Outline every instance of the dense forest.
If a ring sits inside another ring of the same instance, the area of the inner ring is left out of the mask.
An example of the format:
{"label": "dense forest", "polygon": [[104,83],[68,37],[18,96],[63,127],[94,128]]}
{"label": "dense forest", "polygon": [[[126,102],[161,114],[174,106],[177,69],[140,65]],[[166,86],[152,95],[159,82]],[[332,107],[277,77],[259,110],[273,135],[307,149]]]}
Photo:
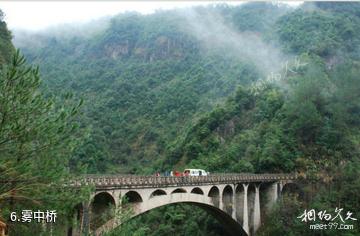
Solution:
{"label": "dense forest", "polygon": [[[2,18],[0,28],[0,58],[1,70],[0,93],[0,171],[0,181],[29,179],[40,188],[24,187],[21,182],[9,182],[0,189],[0,203],[5,202],[6,207],[0,211],[0,219],[6,217],[14,206],[21,208],[41,202],[42,206],[50,204],[65,216],[71,215],[73,207],[87,196],[88,189],[78,190],[68,189],[60,194],[54,194],[66,179],[79,174],[150,174],[193,167],[215,172],[286,173],[295,172],[300,176],[303,186],[301,199],[286,195],[263,222],[258,235],[339,235],[337,230],[311,231],[296,218],[306,209],[332,210],[339,206],[351,211],[356,218],[360,215],[359,193],[360,153],[360,3],[315,2],[303,4],[296,8],[281,4],[248,3],[233,7],[225,4],[155,12],[149,15],[134,13],[121,14],[101,22],[90,22],[81,32],[69,32],[63,29],[34,33],[15,31],[13,39],[15,48],[11,43],[12,36]],[[134,219],[109,235],[226,235],[226,230],[205,212],[185,205],[175,205],[157,209]],[[341,232],[347,235],[360,235],[359,223],[355,220],[354,229]],[[20,236],[31,229],[26,226],[10,232]],[[16,51],[15,46],[21,49],[27,61]],[[41,232],[42,228],[32,227],[34,234]],[[86,33],[86,27],[98,29]],[[66,198],[69,205],[61,204]]]}
{"label": "dense forest", "polygon": [[[256,33],[267,34],[266,30],[273,21],[274,14],[281,15],[282,11],[273,5],[258,6],[269,15],[269,19],[252,19],[247,16],[254,10],[250,6],[243,16],[237,12],[241,9],[224,6],[195,9],[191,11],[167,11],[147,16],[143,16],[135,13],[123,14],[110,20],[108,28],[91,37],[83,38],[74,36],[29,38],[33,42],[41,41],[39,46],[22,47],[22,51],[32,63],[39,65],[47,91],[70,91],[76,96],[84,99],[84,123],[91,128],[88,140],[78,152],[76,158],[76,164],[81,164],[90,173],[118,172],[143,173],[152,174],[166,158],[168,146],[180,136],[184,135],[187,131],[204,112],[209,112],[217,104],[221,103],[236,90],[237,85],[249,85],[261,76],[253,62],[262,63],[267,60],[251,56],[252,52],[244,50],[241,45],[237,45],[234,52],[232,42],[242,35],[227,25],[242,22],[238,27],[248,30],[248,24],[257,24],[258,31],[246,33],[242,41],[254,49],[259,45],[271,53],[281,54],[276,49],[266,45]],[[224,22],[214,22],[206,36],[202,33],[215,16]],[[223,34],[227,31],[233,34],[233,39],[229,40]],[[275,66],[268,62],[266,67]],[[244,56],[234,55],[244,52]],[[208,41],[215,36],[214,42]],[[20,42],[22,46],[27,42]],[[249,23],[243,22],[245,18]]]}

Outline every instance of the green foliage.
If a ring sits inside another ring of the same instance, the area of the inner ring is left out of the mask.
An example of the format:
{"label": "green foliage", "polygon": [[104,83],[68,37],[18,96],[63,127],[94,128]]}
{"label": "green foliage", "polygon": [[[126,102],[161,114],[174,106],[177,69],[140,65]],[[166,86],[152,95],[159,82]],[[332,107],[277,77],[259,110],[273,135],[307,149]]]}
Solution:
{"label": "green foliage", "polygon": [[[292,13],[282,16],[278,22],[279,26],[277,32],[280,40],[286,43],[284,46],[286,50],[297,53],[306,52],[314,53],[324,57],[340,56],[341,52],[345,52],[357,58],[358,58],[357,53],[359,49],[357,45],[360,39],[359,34],[360,30],[359,25],[360,19],[358,15],[351,15],[342,10],[333,12],[314,10],[311,5],[307,10],[307,4],[304,4],[304,6]],[[349,9],[350,7],[354,11],[359,8],[353,8],[351,7],[353,3],[348,3],[344,4],[329,4],[334,7],[342,5]],[[319,3],[317,5],[326,9],[326,3],[324,4]],[[358,7],[358,3],[353,5]]]}
{"label": "green foliage", "polygon": [[212,236],[221,235],[225,236],[228,235],[224,229],[216,223],[216,220],[210,215],[209,215],[203,210],[199,208],[184,204],[175,204],[155,209],[144,215],[141,215],[127,222],[119,228],[108,234],[109,236],[114,235],[119,235],[123,236],[132,235],[145,236],[166,235],[170,234],[177,235],[192,235],[203,236],[207,235]]}
{"label": "green foliage", "polygon": [[279,17],[287,13],[290,9],[284,5],[279,7],[279,5],[274,5],[269,3],[263,2],[252,2],[254,3],[249,3],[240,8],[235,8],[231,15],[233,19],[234,24],[239,30],[244,31],[258,31],[256,32],[266,33],[272,30],[272,28]]}
{"label": "green foliage", "polygon": [[6,22],[3,20],[4,16],[4,14],[0,9],[0,65],[6,64],[10,62],[12,55],[15,52],[14,47],[11,42],[12,37],[11,33],[7,28]]}
{"label": "green foliage", "polygon": [[[65,184],[69,184],[70,176],[67,168],[69,159],[81,137],[74,119],[81,104],[70,105],[66,99],[61,106],[56,106],[53,99],[46,99],[39,90],[40,81],[38,68],[33,68],[26,65],[24,57],[17,51],[10,65],[4,65],[0,72],[0,167],[1,173],[0,180],[1,184],[0,189],[1,217],[8,219],[11,212],[15,212],[19,215],[23,209],[43,210],[56,210],[58,214],[58,220],[66,225],[75,205],[83,200],[83,190],[70,187]],[[44,230],[51,230],[36,223],[30,224],[20,224],[16,222],[9,222],[9,234],[22,235],[31,233],[39,234]],[[59,224],[54,231],[63,230]]]}

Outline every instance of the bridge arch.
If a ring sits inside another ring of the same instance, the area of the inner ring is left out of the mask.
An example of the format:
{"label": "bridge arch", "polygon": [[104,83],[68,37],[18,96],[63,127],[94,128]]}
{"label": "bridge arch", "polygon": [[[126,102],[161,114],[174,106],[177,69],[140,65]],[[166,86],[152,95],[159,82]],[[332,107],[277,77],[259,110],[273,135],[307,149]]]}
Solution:
{"label": "bridge arch", "polygon": [[233,189],[230,185],[226,185],[223,190],[222,197],[222,201],[224,210],[230,215],[232,215],[233,207]]}
{"label": "bridge arch", "polygon": [[178,188],[174,190],[170,193],[172,194],[177,193],[187,193],[187,191],[183,188]]}
{"label": "bridge arch", "polygon": [[236,207],[236,217],[239,222],[243,223],[243,218],[244,200],[244,188],[243,184],[237,184],[235,187],[235,201],[237,202]]}
{"label": "bridge arch", "polygon": [[134,191],[129,191],[123,196],[125,197],[125,201],[128,203],[139,203],[143,202],[143,200],[141,196],[138,192]]}
{"label": "bridge arch", "polygon": [[208,197],[210,197],[212,200],[212,204],[217,207],[219,207],[220,199],[220,191],[218,187],[214,186],[209,190]]}
{"label": "bridge arch", "polygon": [[114,217],[115,210],[115,206],[116,206],[114,197],[109,193],[105,191],[106,192],[100,192],[95,195],[90,205],[91,212],[92,212],[90,220],[90,224],[94,230],[106,222],[110,219]]}
{"label": "bridge arch", "polygon": [[255,202],[256,188],[256,184],[254,183],[252,183],[248,185],[247,196],[248,214],[249,230],[249,232],[252,234],[250,235],[254,234],[255,230],[254,225],[254,216]]}
{"label": "bridge arch", "polygon": [[[247,235],[240,224],[233,219],[231,215],[215,206],[212,202],[212,198],[205,195],[184,193],[179,193],[172,195],[160,195],[155,198],[151,198],[147,201],[142,203],[136,207],[133,208],[133,214],[132,218],[136,217],[157,208],[162,207],[167,205],[178,204],[188,204],[193,205],[199,207],[203,209],[216,218],[221,224],[225,226],[224,228],[229,231],[229,234],[239,236],[243,235]],[[97,235],[101,233],[104,229],[110,225],[114,228],[118,227],[121,223],[116,221],[112,219],[110,223],[109,221],[104,228],[100,227],[95,234]],[[213,188],[215,193],[217,188]]]}
{"label": "bridge arch", "polygon": [[192,193],[197,194],[204,195],[204,193],[202,189],[198,187],[196,187],[192,189],[191,192]]}
{"label": "bridge arch", "polygon": [[153,191],[150,196],[149,198],[155,197],[156,196],[167,195],[167,194],[164,190],[160,189],[156,189],[158,190]]}

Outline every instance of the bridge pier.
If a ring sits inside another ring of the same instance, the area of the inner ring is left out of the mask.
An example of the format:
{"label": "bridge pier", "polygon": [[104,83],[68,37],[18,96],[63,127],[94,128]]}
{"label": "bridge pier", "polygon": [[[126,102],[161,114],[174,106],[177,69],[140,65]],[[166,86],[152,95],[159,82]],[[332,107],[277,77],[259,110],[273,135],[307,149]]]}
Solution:
{"label": "bridge pier", "polygon": [[246,233],[249,234],[249,228],[248,215],[249,217],[248,210],[248,188],[249,184],[243,184],[244,192],[244,201],[243,218],[243,228]]}
{"label": "bridge pier", "polygon": [[219,201],[219,209],[223,210],[224,212],[225,210],[223,200],[223,193],[222,195],[223,191],[223,188],[219,188],[220,192]]}
{"label": "bridge pier", "polygon": [[233,208],[232,213],[232,218],[236,220],[237,222],[237,208],[236,193],[236,186],[234,183],[233,190],[232,205]]}
{"label": "bridge pier", "polygon": [[275,204],[275,203],[277,200],[279,195],[278,184],[277,182],[276,182],[272,184],[272,188],[271,201],[270,199],[271,205]]}
{"label": "bridge pier", "polygon": [[260,192],[259,194],[260,183],[259,185],[255,185],[255,194],[254,211],[254,215],[253,213],[254,219],[253,218],[254,225],[254,232],[256,232],[260,226],[261,222],[260,204]]}

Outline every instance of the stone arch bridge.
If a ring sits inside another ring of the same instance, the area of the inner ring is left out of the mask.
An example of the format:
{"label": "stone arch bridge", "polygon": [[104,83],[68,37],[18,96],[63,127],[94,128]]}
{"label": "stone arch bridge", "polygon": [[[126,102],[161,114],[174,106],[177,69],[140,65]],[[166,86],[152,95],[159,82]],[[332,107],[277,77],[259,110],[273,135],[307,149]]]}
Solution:
{"label": "stone arch bridge", "polygon": [[[95,191],[92,196],[90,203],[83,203],[77,210],[78,227],[74,229],[69,229],[68,235],[82,235],[82,233],[100,235],[119,226],[121,221],[112,216],[100,218],[101,214],[110,206],[114,209],[122,209],[126,206],[132,209],[131,218],[156,208],[170,204],[181,203],[191,204],[206,210],[221,222],[230,235],[254,235],[261,224],[261,220],[287,187],[293,188],[292,184],[297,176],[293,174],[212,174],[208,176],[163,177],[147,176],[88,176],[81,181],[76,181],[73,185],[91,184],[95,185]],[[126,203],[122,202],[123,196],[127,199]]]}

